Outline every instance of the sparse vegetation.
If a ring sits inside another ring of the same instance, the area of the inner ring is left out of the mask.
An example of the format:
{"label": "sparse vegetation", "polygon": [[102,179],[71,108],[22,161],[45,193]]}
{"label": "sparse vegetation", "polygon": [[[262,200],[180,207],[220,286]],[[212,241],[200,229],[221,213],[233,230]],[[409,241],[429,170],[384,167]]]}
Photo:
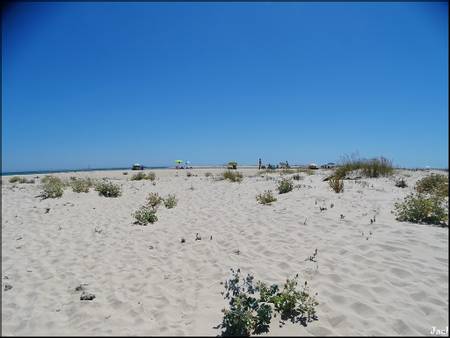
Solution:
{"label": "sparse vegetation", "polygon": [[23,177],[15,176],[9,179],[10,184],[11,183],[18,183],[22,184],[25,183],[30,184],[35,183],[35,180],[33,179],[27,179]]}
{"label": "sparse vegetation", "polygon": [[436,195],[425,195],[418,193],[420,194],[411,194],[406,197],[402,203],[394,203],[396,219],[403,222],[421,223],[439,225],[448,227],[448,200]]}
{"label": "sparse vegetation", "polygon": [[345,156],[342,160],[340,165],[336,169],[333,174],[339,178],[345,178],[350,171],[360,170],[363,177],[367,177],[374,178],[382,176],[388,176],[392,175],[394,170],[391,161],[383,157],[368,159],[361,159],[355,156]]}
{"label": "sparse vegetation", "polygon": [[270,204],[275,201],[277,200],[273,195],[271,191],[269,190],[261,194],[259,194],[256,196],[256,200],[261,204]]}
{"label": "sparse vegetation", "polygon": [[343,192],[344,188],[344,181],[337,176],[332,176],[328,181],[329,185],[336,193],[340,193]]}
{"label": "sparse vegetation", "polygon": [[157,193],[150,193],[147,198],[147,202],[146,205],[151,208],[155,210],[159,207],[160,204],[164,201],[162,197]]}
{"label": "sparse vegetation", "polygon": [[164,200],[164,206],[169,209],[174,208],[177,204],[177,200],[175,195],[173,195],[169,194]]}
{"label": "sparse vegetation", "polygon": [[88,178],[86,179],[75,179],[70,182],[73,192],[79,193],[84,192],[86,193],[89,192],[89,188],[93,185],[91,180]]}
{"label": "sparse vegetation", "polygon": [[42,184],[42,189],[43,191],[40,196],[44,199],[51,198],[58,198],[62,196],[63,194],[64,189],[64,185],[61,179],[57,177],[51,176],[46,176],[41,180]]}
{"label": "sparse vegetation", "polygon": [[[225,294],[224,298],[229,300],[229,309],[223,309],[224,316],[222,322],[219,326],[223,329],[222,336],[249,336],[253,334],[260,334],[269,332],[270,325],[273,311],[280,313],[282,321],[288,319],[294,322],[299,322],[306,326],[308,322],[317,319],[315,308],[318,304],[314,297],[310,296],[306,281],[302,290],[297,290],[297,283],[298,275],[292,280],[287,280],[281,293],[277,284],[269,286],[259,281],[254,286],[254,277],[249,274],[244,278],[242,277],[239,269],[235,272],[232,268],[232,277],[224,283],[225,291],[221,294]],[[280,324],[285,323],[280,320]]]}
{"label": "sparse vegetation", "polygon": [[155,223],[158,219],[156,214],[156,210],[146,205],[145,205],[141,207],[131,215],[136,219],[135,224],[144,225],[151,223],[151,224]]}
{"label": "sparse vegetation", "polygon": [[277,189],[278,189],[279,194],[281,194],[289,192],[293,190],[294,185],[291,179],[288,179],[284,178],[279,181]]}
{"label": "sparse vegetation", "polygon": [[228,170],[223,173],[223,178],[226,179],[227,179],[233,182],[241,182],[243,178],[243,175],[239,172],[234,172],[230,170]]}
{"label": "sparse vegetation", "polygon": [[298,168],[297,171],[299,173],[304,173],[308,175],[314,175],[314,170],[309,168]]}
{"label": "sparse vegetation", "polygon": [[129,179],[132,180],[147,180],[154,181],[156,177],[156,176],[154,172],[150,172],[146,174],[144,172],[140,172],[135,174]]}
{"label": "sparse vegetation", "polygon": [[214,175],[210,172],[206,172],[205,175],[205,177],[211,177]]}
{"label": "sparse vegetation", "polygon": [[121,188],[119,185],[103,180],[105,181],[98,182],[95,186],[95,190],[98,191],[100,196],[109,197],[119,197],[121,194]]}
{"label": "sparse vegetation", "polygon": [[448,196],[448,177],[444,175],[440,174],[431,174],[431,175],[421,179],[416,183],[415,190],[420,193],[435,195],[440,197],[444,197]]}
{"label": "sparse vegetation", "polygon": [[227,169],[237,169],[237,162],[233,161],[229,161],[231,162],[228,162]]}
{"label": "sparse vegetation", "polygon": [[302,180],[303,178],[304,177],[299,174],[296,174],[292,176],[293,179],[299,181],[297,180]]}

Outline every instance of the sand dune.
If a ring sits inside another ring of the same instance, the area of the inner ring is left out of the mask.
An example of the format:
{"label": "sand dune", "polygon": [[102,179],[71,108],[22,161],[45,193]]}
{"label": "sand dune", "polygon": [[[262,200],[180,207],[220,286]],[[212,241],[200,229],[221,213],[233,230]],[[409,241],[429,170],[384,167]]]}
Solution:
{"label": "sand dune", "polygon": [[[318,295],[318,319],[306,327],[289,323],[281,328],[275,320],[268,335],[428,335],[433,327],[444,329],[448,324],[448,228],[398,222],[391,212],[394,203],[411,192],[416,181],[428,173],[421,171],[399,171],[392,177],[345,182],[345,193],[336,195],[323,180],[328,171],[321,170],[296,182],[302,186],[287,194],[277,195],[278,200],[269,206],[259,205],[254,197],[268,188],[276,192],[277,173],[260,177],[254,169],[240,170],[246,175],[241,184],[204,177],[205,172],[221,173],[219,169],[194,169],[189,171],[198,176],[186,177],[186,170],[154,170],[157,176],[156,186],[149,181],[132,181],[120,171],[67,173],[55,174],[60,177],[107,177],[122,185],[124,194],[118,198],[102,198],[93,189],[88,193],[75,193],[67,188],[61,198],[41,200],[36,197],[40,191],[38,181],[34,184],[11,184],[4,176],[2,186],[2,330],[4,335],[218,335],[221,331],[215,328],[222,320],[221,310],[226,304],[220,293],[224,287],[220,283],[229,277],[229,268],[237,268],[269,283],[280,283],[298,273]],[[144,203],[149,192],[157,192],[161,195],[175,194],[179,201],[174,209],[159,208],[157,222],[147,226],[134,225],[131,213]],[[86,291],[96,295],[93,301],[80,301],[79,285]],[[404,190],[394,186],[396,177],[404,177],[408,185]],[[304,260],[318,249],[318,264]],[[203,240],[194,241],[197,232]],[[370,225],[370,219],[375,216],[377,221]]]}

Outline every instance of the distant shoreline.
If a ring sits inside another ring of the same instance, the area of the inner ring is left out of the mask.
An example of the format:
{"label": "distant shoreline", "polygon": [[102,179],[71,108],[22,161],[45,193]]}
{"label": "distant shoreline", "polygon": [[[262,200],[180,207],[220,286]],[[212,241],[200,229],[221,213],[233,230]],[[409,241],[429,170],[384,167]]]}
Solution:
{"label": "distant shoreline", "polygon": [[[105,171],[133,170],[129,167],[117,167],[115,168],[99,168],[69,169],[47,170],[22,171],[2,172],[1,176],[25,175],[40,174],[54,174],[59,173],[82,172]],[[437,170],[448,171],[448,168],[414,168],[398,167],[394,169],[403,170]],[[204,166],[192,166],[192,169],[207,169],[222,168],[226,169],[226,165],[206,165]],[[145,167],[144,165],[144,170],[161,169],[176,169],[175,166],[153,166]],[[248,169],[257,168],[257,165],[238,165],[238,169]],[[291,169],[308,167],[307,165],[291,165]]]}

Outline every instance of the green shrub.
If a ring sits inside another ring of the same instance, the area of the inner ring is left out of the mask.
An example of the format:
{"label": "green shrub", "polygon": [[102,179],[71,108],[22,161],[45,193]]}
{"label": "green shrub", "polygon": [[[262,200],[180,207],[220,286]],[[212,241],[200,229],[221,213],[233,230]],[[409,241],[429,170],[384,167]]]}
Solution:
{"label": "green shrub", "polygon": [[394,203],[396,219],[403,222],[421,223],[438,225],[443,226],[448,226],[448,202],[443,198],[435,195],[427,196],[420,194],[411,194],[406,197],[402,203]]}
{"label": "green shrub", "polygon": [[151,172],[147,173],[147,179],[151,181],[155,181],[156,177],[156,174],[154,172]]}
{"label": "green shrub", "polygon": [[448,177],[444,175],[438,174],[431,174],[431,175],[421,179],[416,183],[415,190],[420,193],[432,194],[440,197],[444,197],[448,196]]}
{"label": "green shrub", "polygon": [[266,191],[262,194],[260,194],[256,196],[256,200],[261,204],[269,204],[277,200],[272,194],[273,193],[269,190],[270,191]]}
{"label": "green shrub", "polygon": [[92,183],[90,179],[89,178],[87,179],[76,179],[72,180],[71,185],[73,192],[79,193],[84,192],[86,193],[89,192],[89,189],[92,185]]}
{"label": "green shrub", "polygon": [[58,198],[62,196],[63,194],[64,189],[64,185],[61,179],[57,177],[50,176],[46,176],[41,180],[42,184],[42,188],[43,192],[40,196],[44,199],[49,198]]}
{"label": "green shrub", "polygon": [[[224,283],[225,291],[221,294],[225,294],[224,298],[229,300],[229,309],[223,309],[224,316],[221,324],[218,326],[222,328],[222,336],[247,336],[269,332],[270,324],[274,310],[281,314],[281,320],[290,320],[295,323],[300,323],[305,326],[311,321],[317,319],[315,308],[318,304],[314,297],[310,296],[305,282],[303,289],[297,290],[297,284],[298,275],[292,280],[288,279],[284,286],[284,288],[280,293],[278,285],[274,284],[269,287],[266,284],[259,281],[254,286],[254,277],[249,274],[244,278],[242,277],[239,269],[235,272],[232,268],[232,277]],[[280,324],[285,323],[280,320]]]}
{"label": "green shrub", "polygon": [[33,179],[27,179],[23,177],[15,176],[9,179],[10,184],[11,183],[19,183],[21,184],[26,183],[28,184],[35,183],[35,180]]}
{"label": "green shrub", "polygon": [[332,176],[328,181],[330,187],[337,193],[343,192],[344,188],[344,181],[337,176]]}
{"label": "green shrub", "polygon": [[157,193],[150,193],[147,198],[147,202],[146,205],[151,208],[155,210],[156,210],[163,201],[163,198]]}
{"label": "green shrub", "polygon": [[175,207],[177,204],[177,200],[175,195],[173,195],[169,194],[164,200],[164,204],[166,208],[170,209]]}
{"label": "green shrub", "polygon": [[280,181],[279,181],[277,189],[278,189],[280,195],[281,194],[289,192],[293,190],[294,185],[291,179],[287,179],[284,178]]}
{"label": "green shrub", "polygon": [[98,191],[100,196],[109,197],[117,197],[121,195],[121,187],[118,185],[111,182],[105,181],[101,181],[103,182],[98,182],[95,186],[95,190]]}
{"label": "green shrub", "polygon": [[227,179],[233,182],[241,182],[243,178],[243,175],[239,172],[234,172],[230,170],[228,170],[223,173],[223,178],[226,179]]}
{"label": "green shrub", "polygon": [[375,178],[382,176],[389,176],[393,174],[394,170],[391,161],[383,157],[376,158],[370,159],[362,159],[355,157],[347,157],[342,160],[340,164],[335,170],[334,175],[340,178],[344,178],[349,172],[356,170],[361,170],[361,174],[365,177]]}
{"label": "green shrub", "polygon": [[156,215],[156,210],[148,206],[141,206],[137,211],[132,214],[132,216],[136,219],[135,224],[146,225],[149,223],[155,223],[158,219]]}

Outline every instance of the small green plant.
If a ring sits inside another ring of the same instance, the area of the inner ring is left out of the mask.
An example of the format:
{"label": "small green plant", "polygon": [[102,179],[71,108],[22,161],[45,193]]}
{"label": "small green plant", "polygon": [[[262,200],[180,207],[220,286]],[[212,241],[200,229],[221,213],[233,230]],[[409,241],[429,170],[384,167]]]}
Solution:
{"label": "small green plant", "polygon": [[260,334],[269,332],[270,325],[273,311],[280,313],[281,320],[279,324],[284,324],[284,321],[289,319],[294,323],[301,323],[306,327],[307,323],[317,319],[315,308],[318,304],[314,297],[310,296],[306,281],[302,289],[297,289],[298,281],[298,274],[291,280],[287,279],[282,292],[277,284],[269,286],[259,281],[254,284],[254,277],[249,274],[244,278],[241,274],[240,269],[236,271],[232,269],[232,277],[224,283],[225,290],[224,294],[224,298],[229,300],[229,309],[223,309],[224,316],[222,322],[219,326],[223,329],[222,336],[249,336],[253,334]]}
{"label": "small green plant", "polygon": [[435,195],[440,197],[444,197],[448,196],[448,177],[444,175],[440,174],[431,174],[431,175],[421,179],[416,183],[415,190],[420,193],[430,194]]}
{"label": "small green plant", "polygon": [[273,195],[271,191],[269,190],[261,194],[259,194],[256,196],[256,200],[261,204],[270,204],[275,201],[277,200]]}
{"label": "small green plant", "polygon": [[438,225],[448,227],[448,201],[441,197],[434,195],[411,194],[406,197],[402,203],[395,203],[394,207],[397,220],[404,222],[421,223]]}
{"label": "small green plant", "polygon": [[164,206],[169,209],[174,208],[177,204],[177,200],[175,195],[173,195],[169,194],[164,200]]}
{"label": "small green plant", "polygon": [[164,201],[162,197],[157,193],[150,193],[147,198],[147,202],[146,205],[151,208],[155,210],[159,207],[160,204]]}
{"label": "small green plant", "polygon": [[154,223],[158,220],[155,209],[148,206],[144,205],[132,214],[132,216],[136,219],[135,224],[146,225],[150,223]]}
{"label": "small green plant", "polygon": [[41,180],[42,184],[42,189],[43,191],[40,196],[44,199],[51,198],[58,198],[62,196],[63,194],[64,189],[64,185],[61,179],[57,177],[51,176],[46,176]]}
{"label": "small green plant", "polygon": [[98,192],[100,196],[109,197],[119,197],[121,194],[121,187],[118,185],[111,182],[105,181],[100,181],[102,182],[98,182],[95,186],[95,190],[98,191]]}
{"label": "small green plant", "polygon": [[340,193],[344,191],[344,183],[343,179],[342,179],[337,176],[332,176],[328,181],[329,185],[336,193]]}
{"label": "small green plant", "polygon": [[83,192],[85,193],[89,192],[89,189],[92,185],[92,183],[90,179],[89,178],[87,179],[75,179],[70,182],[73,192],[79,193]]}
{"label": "small green plant", "polygon": [[223,178],[226,179],[227,179],[233,182],[241,182],[243,178],[243,175],[239,172],[234,172],[230,170],[228,170],[223,173]]}
{"label": "small green plant", "polygon": [[154,181],[156,177],[156,176],[154,172],[150,172],[146,174],[144,172],[140,172],[135,174],[129,179],[132,180],[147,180]]}
{"label": "small green plant", "polygon": [[30,184],[35,183],[35,180],[33,179],[27,179],[23,177],[15,176],[9,179],[10,184],[11,183],[18,183],[22,184],[25,183]]}
{"label": "small green plant", "polygon": [[279,181],[277,189],[278,189],[280,195],[281,194],[286,193],[292,191],[294,186],[294,185],[291,179],[288,179],[284,178]]}

